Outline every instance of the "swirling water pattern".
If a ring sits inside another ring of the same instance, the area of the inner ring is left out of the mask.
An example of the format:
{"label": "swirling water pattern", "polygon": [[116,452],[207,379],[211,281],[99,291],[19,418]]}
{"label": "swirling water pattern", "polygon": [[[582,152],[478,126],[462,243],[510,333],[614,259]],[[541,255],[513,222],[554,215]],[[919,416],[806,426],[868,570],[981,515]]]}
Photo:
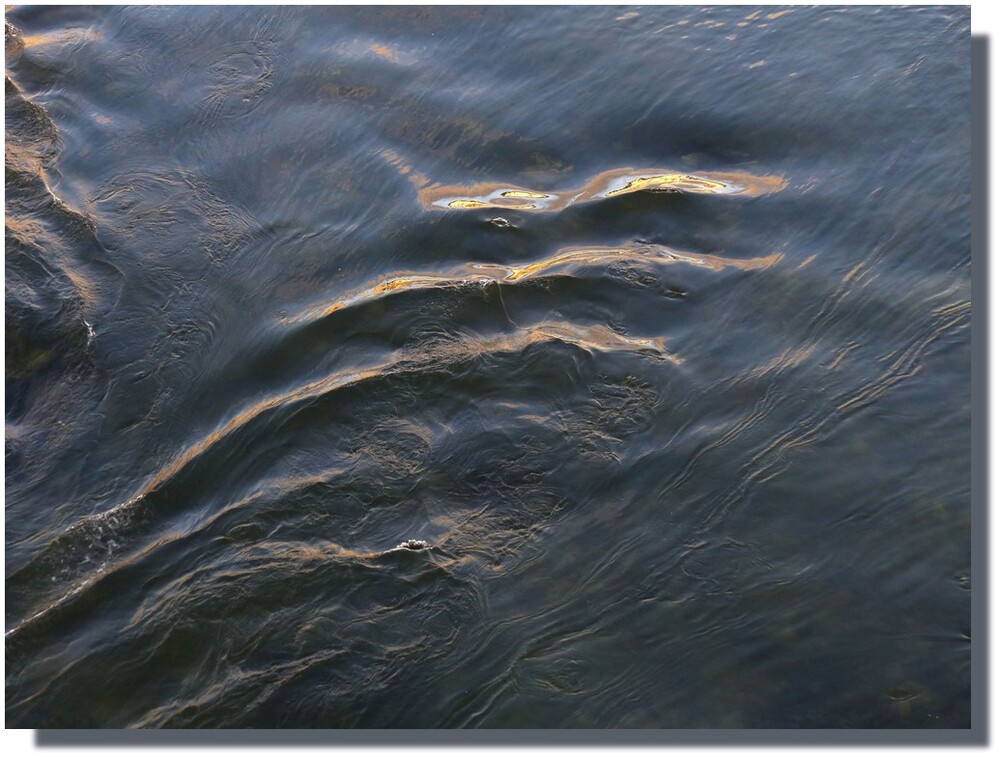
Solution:
{"label": "swirling water pattern", "polygon": [[970,719],[970,32],[968,8],[403,8],[8,8],[6,31],[6,708],[9,727],[967,727]]}

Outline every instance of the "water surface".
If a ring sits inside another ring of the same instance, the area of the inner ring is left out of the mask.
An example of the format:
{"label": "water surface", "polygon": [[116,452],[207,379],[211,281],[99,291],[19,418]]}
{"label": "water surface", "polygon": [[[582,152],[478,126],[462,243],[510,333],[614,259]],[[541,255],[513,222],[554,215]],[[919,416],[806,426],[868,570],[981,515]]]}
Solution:
{"label": "water surface", "polygon": [[9,727],[969,727],[970,713],[970,25],[968,8],[587,7],[575,8],[26,8],[6,11],[6,714]]}

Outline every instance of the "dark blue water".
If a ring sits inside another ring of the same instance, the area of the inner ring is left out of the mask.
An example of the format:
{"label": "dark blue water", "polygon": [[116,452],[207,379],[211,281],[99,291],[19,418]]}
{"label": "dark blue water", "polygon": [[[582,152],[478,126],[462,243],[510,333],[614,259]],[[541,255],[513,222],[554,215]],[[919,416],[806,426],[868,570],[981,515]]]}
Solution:
{"label": "dark blue water", "polygon": [[23,727],[968,727],[970,718],[970,27],[968,8],[399,8],[10,8],[6,15],[6,723]]}

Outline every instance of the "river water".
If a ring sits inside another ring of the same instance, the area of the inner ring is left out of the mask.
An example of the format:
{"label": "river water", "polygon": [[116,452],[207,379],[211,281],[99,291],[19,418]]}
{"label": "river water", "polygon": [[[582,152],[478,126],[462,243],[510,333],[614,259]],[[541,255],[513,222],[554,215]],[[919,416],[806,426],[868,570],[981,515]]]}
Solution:
{"label": "river water", "polygon": [[6,725],[14,727],[968,727],[970,718],[970,21],[968,8],[639,7],[10,8],[6,12]]}

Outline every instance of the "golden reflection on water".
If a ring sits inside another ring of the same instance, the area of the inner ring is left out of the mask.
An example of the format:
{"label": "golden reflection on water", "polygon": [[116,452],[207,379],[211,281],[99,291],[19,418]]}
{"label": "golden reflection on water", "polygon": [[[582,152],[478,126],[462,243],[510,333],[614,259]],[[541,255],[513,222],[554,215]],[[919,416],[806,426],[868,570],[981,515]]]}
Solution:
{"label": "golden reflection on water", "polygon": [[417,172],[396,152],[386,149],[381,156],[411,181],[416,188],[419,202],[427,210],[471,209],[492,208],[514,210],[555,212],[576,204],[638,192],[666,192],[758,196],[780,191],[788,185],[783,177],[771,175],[759,176],[744,172],[681,172],[663,169],[642,169],[626,168],[609,170],[596,175],[581,187],[549,192],[502,183],[480,183],[469,185],[444,185],[431,181]]}
{"label": "golden reflection on water", "polygon": [[397,52],[385,44],[373,43],[369,48],[369,50],[377,55],[388,59],[394,62],[399,62],[401,58]]}
{"label": "golden reflection on water", "polygon": [[608,190],[605,196],[610,197],[641,191],[671,191],[710,194],[721,194],[732,190],[723,182],[686,174],[674,173],[667,173],[639,177],[627,182],[624,186]]}
{"label": "golden reflection on water", "polygon": [[92,28],[70,28],[68,29],[55,31],[45,34],[22,36],[21,41],[25,48],[39,47],[52,44],[61,45],[75,44],[85,42],[94,41],[101,38],[100,32]]}
{"label": "golden reflection on water", "polygon": [[750,259],[739,259],[683,252],[661,245],[637,243],[627,243],[620,246],[590,246],[561,248],[551,255],[519,267],[494,263],[465,263],[440,272],[426,273],[400,272],[376,284],[361,288],[331,303],[306,308],[302,312],[281,318],[282,323],[308,323],[325,317],[342,309],[372,301],[387,293],[401,291],[511,283],[553,273],[562,269],[596,266],[624,262],[639,265],[660,265],[680,263],[718,271],[727,268],[754,270],[768,268],[782,259],[784,254],[778,252]]}

